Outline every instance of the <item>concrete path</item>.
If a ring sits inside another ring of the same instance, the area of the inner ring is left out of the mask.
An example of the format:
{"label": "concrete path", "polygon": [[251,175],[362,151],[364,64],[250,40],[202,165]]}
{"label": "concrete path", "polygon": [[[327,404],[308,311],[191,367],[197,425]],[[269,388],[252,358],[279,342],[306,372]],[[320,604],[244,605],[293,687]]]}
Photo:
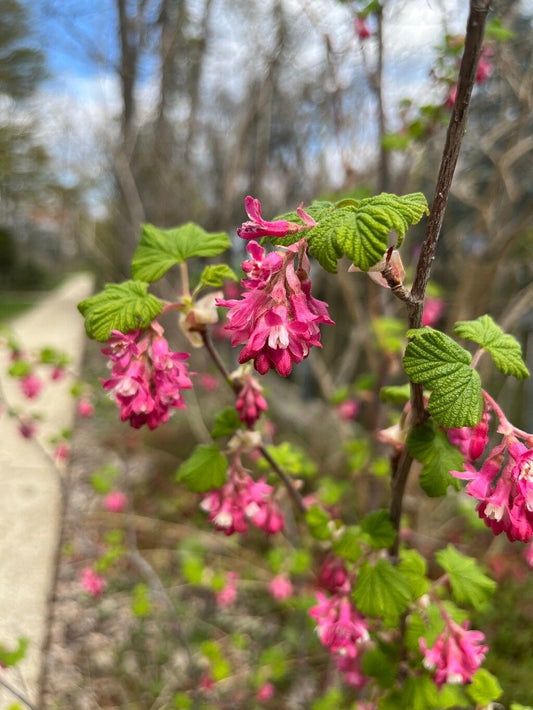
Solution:
{"label": "concrete path", "polygon": [[[2,413],[0,422],[0,644],[15,648],[19,637],[27,637],[30,643],[26,657],[16,668],[5,670],[0,668],[0,680],[9,684],[37,707],[39,678],[42,665],[42,647],[48,631],[49,600],[52,593],[56,552],[59,542],[61,499],[57,472],[45,452],[33,443],[21,438],[14,420]],[[67,352],[71,358],[73,371],[79,371],[85,340],[83,320],[76,308],[77,302],[91,294],[93,280],[89,274],[76,274],[32,309],[10,324],[21,344],[28,351],[47,346]],[[62,430],[73,425],[76,403],[69,392],[73,378],[66,378],[59,382],[47,383],[40,396],[28,408],[28,401],[20,394],[18,382],[4,376],[6,364],[5,352],[0,352],[0,376],[7,401],[12,407],[43,413],[43,421],[39,428],[38,440],[48,452],[54,451],[49,439]],[[7,710],[17,699],[0,685],[0,710]]]}

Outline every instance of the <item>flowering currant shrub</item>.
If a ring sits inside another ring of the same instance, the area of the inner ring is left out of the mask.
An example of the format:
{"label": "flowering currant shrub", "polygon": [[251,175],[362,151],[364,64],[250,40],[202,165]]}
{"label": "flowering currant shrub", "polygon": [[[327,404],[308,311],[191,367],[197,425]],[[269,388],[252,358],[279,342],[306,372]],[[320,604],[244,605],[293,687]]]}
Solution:
{"label": "flowering currant shrub", "polygon": [[[211,433],[213,444],[199,444],[177,470],[176,479],[198,495],[198,505],[215,531],[228,537],[250,534],[253,527],[271,539],[283,533],[313,559],[295,588],[289,568],[277,563],[265,592],[280,605],[301,594],[318,641],[349,694],[367,708],[425,708],[485,706],[502,694],[496,678],[481,666],[489,651],[483,631],[470,627],[466,610],[484,605],[495,586],[475,560],[450,545],[437,551],[431,565],[441,572],[429,575],[427,562],[402,530],[396,490],[398,471],[418,463],[420,485],[428,496],[439,496],[467,481],[464,494],[476,500],[477,514],[495,534],[505,533],[510,540],[530,544],[533,537],[533,436],[513,426],[490,394],[484,390],[476,366],[483,353],[488,353],[501,373],[518,378],[528,377],[518,342],[487,316],[455,324],[455,335],[476,344],[474,357],[450,336],[426,325],[408,330],[403,362],[405,376],[419,393],[419,404],[401,386],[385,387],[383,397],[404,406],[398,424],[379,433],[379,439],[392,446],[392,509],[372,511],[355,523],[345,523],[317,491],[301,489],[303,482],[290,475],[291,460],[265,444],[266,428],[260,425],[269,405],[260,378],[270,370],[285,378],[321,344],[321,327],[334,325],[327,304],[313,296],[311,257],[332,275],[343,255],[352,261],[351,271],[366,272],[392,295],[409,302],[399,248],[409,227],[429,213],[425,197],[417,193],[400,196],[385,193],[358,201],[317,202],[267,222],[258,198],[246,197],[245,208],[249,218],[236,233],[247,241],[240,295],[229,299],[219,295],[225,281],[238,278],[227,264],[206,264],[191,291],[190,259],[220,256],[231,246],[226,233],[208,233],[192,223],[167,231],[146,224],[132,262],[133,280],[110,286],[79,304],[89,336],[101,341],[112,375],[101,382],[118,404],[121,419],[134,427],[159,428],[178,409],[186,408],[184,392],[194,386],[195,375],[188,368],[189,353],[173,351],[164,337],[160,319],[174,314],[190,344],[204,349],[235,398],[235,405],[217,414]],[[221,309],[227,309],[224,328],[233,346],[240,347],[237,370],[230,372],[211,338]],[[179,264],[182,291],[172,303],[160,300],[147,290],[173,266]],[[242,575],[231,569],[215,589],[215,602],[221,610],[238,604]],[[272,674],[257,682],[256,701],[266,703],[281,693]],[[217,651],[210,645],[211,671],[199,682],[203,693],[217,694]],[[91,595],[103,594],[104,582],[92,569],[84,569],[82,583]],[[347,422],[358,416],[358,402],[345,398],[338,417]],[[120,510],[126,501],[110,493],[105,503],[109,510]],[[435,322],[442,306],[437,302],[425,316],[425,322]],[[204,289],[219,289],[202,296]],[[214,443],[226,438],[225,447]]]}

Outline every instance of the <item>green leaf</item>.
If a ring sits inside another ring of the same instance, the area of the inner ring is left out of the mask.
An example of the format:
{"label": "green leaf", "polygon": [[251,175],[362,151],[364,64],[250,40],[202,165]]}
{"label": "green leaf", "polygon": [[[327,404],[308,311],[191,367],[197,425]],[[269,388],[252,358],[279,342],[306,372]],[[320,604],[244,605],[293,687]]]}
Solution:
{"label": "green leaf", "polygon": [[426,576],[427,572],[427,565],[426,561],[419,553],[414,550],[409,550],[403,549],[400,554],[400,561],[397,567],[405,579],[413,600],[417,599],[426,593],[430,587],[430,583]]}
{"label": "green leaf", "polygon": [[32,366],[28,361],[20,359],[22,360],[15,360],[10,366],[8,370],[9,376],[16,378],[23,378],[32,373]]}
{"label": "green leaf", "polygon": [[379,560],[374,566],[367,562],[363,563],[359,571],[353,590],[353,599],[357,607],[363,614],[374,617],[384,617],[387,622],[394,623],[407,608],[410,600],[409,588],[405,579],[399,570],[386,560]]}
{"label": "green leaf", "polygon": [[381,260],[388,247],[389,233],[393,230],[397,232],[399,246],[409,226],[418,222],[424,214],[428,212],[427,201],[422,193],[415,193],[399,197],[393,194],[384,193],[359,201],[345,200],[337,204],[337,208],[324,213],[316,226],[306,232],[311,254],[316,257],[324,268],[329,271],[335,271],[338,258],[344,253],[358,268],[365,271]]}
{"label": "green leaf", "polygon": [[366,516],[361,522],[361,529],[367,536],[368,541],[373,548],[386,548],[391,546],[394,542],[396,538],[396,532],[390,519],[388,511],[384,510],[379,510]]}
{"label": "green leaf", "polygon": [[176,474],[176,480],[185,483],[190,490],[196,492],[205,492],[213,488],[218,488],[222,486],[226,480],[228,463],[226,458],[219,450],[217,444],[209,445],[202,445],[197,446],[191,456],[184,462],[180,466]]}
{"label": "green leaf", "polygon": [[471,705],[465,694],[464,689],[461,685],[451,684],[445,684],[438,692],[438,702],[437,707],[441,710],[446,710],[450,708],[456,709],[462,707]]}
{"label": "green leaf", "polygon": [[431,391],[429,403],[429,411],[437,423],[446,428],[459,428],[465,426],[474,426],[480,421],[483,409],[480,378],[477,372],[470,367],[471,355],[446,335],[429,327],[407,331],[407,336],[414,339],[408,344],[403,360],[404,369],[412,381],[421,384]]}
{"label": "green leaf", "polygon": [[12,650],[8,649],[0,642],[0,664],[6,667],[13,666],[17,664],[25,657],[27,649],[29,645],[29,639],[22,637],[18,639],[18,640],[16,649]]}
{"label": "green leaf", "polygon": [[437,552],[436,557],[438,564],[448,573],[454,598],[459,604],[468,603],[478,610],[485,606],[488,599],[496,587],[496,583],[485,574],[474,558],[462,554],[455,547],[448,545],[445,549]]}
{"label": "green leaf", "polygon": [[[316,464],[309,458],[304,450],[289,442],[284,442],[279,445],[271,445],[267,447],[268,452],[280,467],[287,473],[294,476],[312,477],[316,474],[317,470]],[[262,459],[258,463],[259,468],[266,470],[270,470],[270,466],[266,460]]]}
{"label": "green leaf", "polygon": [[373,648],[363,655],[361,668],[364,675],[375,678],[381,688],[390,688],[394,683],[397,677],[397,664],[392,661],[380,648]]}
{"label": "green leaf", "polygon": [[143,617],[148,615],[152,609],[152,603],[149,591],[147,585],[143,583],[139,583],[134,588],[132,594],[131,608],[134,615],[138,617]]}
{"label": "green leaf", "polygon": [[402,406],[410,399],[410,386],[408,383],[400,386],[390,386],[382,387],[380,391],[380,397],[383,402],[387,403],[396,404]]}
{"label": "green leaf", "polygon": [[313,505],[305,512],[305,518],[311,534],[315,539],[322,540],[328,540],[331,536],[331,532],[329,526],[330,518],[329,514],[318,505]]}
{"label": "green leaf", "polygon": [[211,434],[214,439],[233,435],[242,425],[237,412],[234,407],[228,407],[216,415]]}
{"label": "green leaf", "polygon": [[46,364],[53,365],[60,367],[67,365],[70,361],[69,357],[66,353],[56,349],[49,347],[45,347],[40,350],[39,356],[39,360],[42,364]]}
{"label": "green leaf", "polygon": [[497,700],[504,693],[497,678],[485,669],[480,669],[473,675],[471,684],[467,687],[466,692],[475,703],[484,707]]}
{"label": "green leaf", "polygon": [[493,18],[487,22],[485,34],[488,39],[493,39],[500,42],[505,42],[515,37],[516,33],[512,30],[504,26],[499,18]]}
{"label": "green leaf", "polygon": [[209,265],[204,268],[200,277],[200,285],[207,287],[221,287],[225,279],[230,279],[236,282],[240,280],[233,270],[227,264],[217,264],[215,265]]}
{"label": "green leaf", "polygon": [[102,292],[82,301],[78,305],[78,309],[85,318],[85,328],[88,336],[101,342],[108,341],[112,330],[117,330],[124,333],[140,328],[147,328],[154,319],[162,310],[162,303],[152,295],[147,293],[148,284],[143,282],[130,280],[119,284],[107,284]]}
{"label": "green leaf", "polygon": [[497,368],[504,374],[513,376],[519,379],[526,379],[530,374],[523,360],[520,343],[512,336],[504,332],[498,324],[488,315],[484,315],[475,320],[457,322],[454,327],[455,334],[463,338],[471,340],[477,343],[485,350],[489,352]]}
{"label": "green leaf", "polygon": [[449,485],[457,490],[461,488],[459,480],[452,476],[448,471],[455,470],[463,470],[464,457],[449,441],[445,432],[435,426],[433,422],[429,421],[413,429],[406,440],[409,451],[414,458],[423,464],[419,479],[420,485],[428,496],[435,497],[445,495]]}
{"label": "green leaf", "polygon": [[533,710],[533,707],[529,706],[525,706],[517,703],[511,703],[510,710]]}
{"label": "green leaf", "polygon": [[338,710],[342,707],[343,697],[342,692],[337,688],[331,688],[322,696],[312,701],[311,710]]}
{"label": "green leaf", "polygon": [[351,562],[355,562],[361,557],[362,551],[360,543],[361,541],[361,530],[359,526],[347,526],[344,530],[341,536],[333,542],[332,549],[335,554]]}
{"label": "green leaf", "polygon": [[435,683],[426,675],[408,678],[401,689],[395,689],[384,698],[378,705],[379,710],[398,710],[402,709],[417,710],[429,710],[440,708],[437,690]]}
{"label": "green leaf", "polygon": [[94,490],[99,494],[104,495],[110,492],[113,488],[113,486],[119,474],[118,470],[114,465],[106,464],[99,469],[93,472],[90,477],[90,482]]}
{"label": "green leaf", "polygon": [[388,151],[395,150],[400,150],[402,151],[407,149],[411,141],[411,136],[406,134],[398,133],[389,133],[384,135],[381,142],[384,149]]}
{"label": "green leaf", "polygon": [[179,227],[165,230],[150,224],[143,224],[141,239],[132,259],[132,274],[134,279],[151,282],[159,280],[171,267],[193,257],[211,257],[221,254],[231,246],[230,239],[226,233],[208,233],[198,225],[190,222]]}

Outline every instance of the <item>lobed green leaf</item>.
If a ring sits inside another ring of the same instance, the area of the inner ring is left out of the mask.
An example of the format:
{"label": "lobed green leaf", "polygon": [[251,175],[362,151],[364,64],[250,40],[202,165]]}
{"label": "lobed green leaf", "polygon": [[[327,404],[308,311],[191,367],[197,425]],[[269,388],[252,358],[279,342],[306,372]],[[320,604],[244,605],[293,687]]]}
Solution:
{"label": "lobed green leaf", "polygon": [[483,409],[483,402],[480,377],[477,372],[470,367],[471,355],[448,336],[429,327],[407,331],[407,336],[413,339],[408,345],[403,360],[404,369],[411,380],[422,385],[431,391],[428,409],[437,423],[446,428],[459,428],[465,426],[474,426],[480,421]]}
{"label": "lobed green leaf", "polygon": [[217,444],[209,445],[202,445],[197,446],[191,456],[185,461],[181,465],[176,473],[176,480],[184,482],[191,491],[198,492],[205,492],[213,488],[218,488],[222,486],[226,480],[228,463],[226,458],[219,450]]}
{"label": "lobed green leaf", "polygon": [[523,360],[520,343],[511,335],[505,333],[497,323],[488,315],[484,315],[473,321],[461,321],[456,323],[454,327],[454,333],[460,337],[474,341],[490,354],[497,368],[504,374],[513,376],[519,379],[526,379],[530,374]]}
{"label": "lobed green leaf", "polygon": [[397,534],[391,521],[388,510],[379,510],[367,515],[361,522],[361,530],[366,534],[366,538],[372,547],[380,549],[390,547],[394,542]]}
{"label": "lobed green leaf", "polygon": [[233,435],[242,425],[237,412],[234,407],[228,407],[217,414],[212,428],[211,435],[214,439]]}
{"label": "lobed green leaf", "polygon": [[162,310],[162,303],[154,296],[147,293],[148,283],[130,280],[119,284],[107,284],[102,292],[81,301],[78,305],[78,309],[85,318],[85,328],[88,336],[101,342],[106,342],[109,338],[112,330],[117,330],[124,333],[140,328],[147,328],[154,319]]}
{"label": "lobed green leaf", "polygon": [[476,610],[483,607],[496,588],[496,583],[485,574],[475,559],[462,554],[453,545],[449,545],[436,553],[437,562],[448,574],[454,598],[460,604],[466,603],[472,605]]}
{"label": "lobed green leaf", "polygon": [[409,451],[414,458],[423,464],[419,479],[420,484],[425,493],[431,497],[438,497],[446,494],[449,485],[459,491],[461,487],[460,481],[450,474],[450,470],[462,470],[464,459],[463,455],[449,441],[445,432],[435,426],[433,422],[429,421],[413,429],[408,435],[407,444]]}
{"label": "lobed green leaf", "polygon": [[216,264],[214,265],[209,265],[204,268],[200,277],[200,285],[207,287],[214,287],[216,288],[221,287],[227,278],[236,282],[240,280],[232,269],[227,264]]}
{"label": "lobed green leaf", "polygon": [[497,700],[504,693],[497,678],[486,669],[480,668],[474,675],[470,684],[465,691],[476,704],[484,707]]}
{"label": "lobed green leaf", "polygon": [[356,606],[363,614],[374,617],[381,617],[393,624],[407,608],[411,597],[407,583],[400,571],[389,562],[385,560],[379,560],[374,566],[365,561],[359,570],[352,594]]}
{"label": "lobed green leaf", "polygon": [[143,224],[141,238],[132,260],[132,274],[134,279],[149,282],[157,281],[173,266],[194,257],[210,257],[219,255],[228,249],[231,245],[229,237],[225,232],[217,233],[208,233],[197,224],[190,222],[179,227],[170,229],[161,229],[151,224]]}

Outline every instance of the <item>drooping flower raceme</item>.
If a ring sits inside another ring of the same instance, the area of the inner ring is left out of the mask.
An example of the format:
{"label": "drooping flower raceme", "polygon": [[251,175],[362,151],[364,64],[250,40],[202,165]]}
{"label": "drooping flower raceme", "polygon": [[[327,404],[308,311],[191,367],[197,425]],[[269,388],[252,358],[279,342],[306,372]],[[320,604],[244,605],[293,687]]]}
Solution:
{"label": "drooping flower raceme", "polygon": [[172,409],[182,409],[186,408],[181,391],[192,387],[186,362],[190,354],[181,352],[172,352],[167,341],[163,336],[163,328],[154,321],[148,331],[135,330],[125,334],[118,331],[112,331],[107,347],[101,351],[109,357],[112,365],[111,378],[102,382],[104,389],[112,391],[120,408],[122,421],[129,420],[132,427],[139,428],[145,424],[151,429],[155,429],[159,424],[168,421]]}
{"label": "drooping flower raceme", "polygon": [[434,681],[439,688],[446,683],[457,684],[464,684],[469,682],[484,660],[488,647],[483,644],[485,638],[482,632],[474,630],[468,630],[469,626],[467,621],[461,626],[452,620],[448,615],[444,614],[446,626],[431,648],[428,648],[425,638],[419,638],[420,649],[424,655],[424,666],[430,670],[435,670]]}
{"label": "drooping flower raceme", "polygon": [[270,534],[276,533],[283,529],[284,525],[283,515],[273,496],[274,489],[265,482],[264,478],[255,481],[242,465],[238,451],[229,467],[227,480],[221,488],[208,492],[202,499],[200,507],[208,513],[208,520],[227,535],[237,532],[246,532],[250,523]]}
{"label": "drooping flower raceme", "polygon": [[327,304],[311,296],[311,282],[309,278],[310,265],[306,252],[307,248],[304,239],[283,250],[268,254],[255,240],[248,243],[247,250],[251,259],[243,262],[242,267],[247,276],[242,282],[245,292],[242,299],[218,300],[218,306],[229,307],[227,330],[232,333],[231,345],[245,345],[239,356],[240,364],[252,360],[255,368],[260,374],[264,374],[270,369],[275,369],[282,376],[289,376],[293,363],[298,363],[307,357],[312,346],[320,346],[319,324],[323,323],[334,324],[328,316]]}
{"label": "drooping flower raceme", "polygon": [[367,622],[354,606],[348,595],[343,593],[337,593],[329,596],[318,590],[316,594],[318,604],[310,609],[308,613],[317,621],[317,633],[323,645],[327,647],[334,657],[338,669],[343,673],[345,681],[354,687],[362,687],[367,681],[360,668],[360,652],[361,644],[369,639]]}
{"label": "drooping flower raceme", "polygon": [[453,440],[461,430],[455,430],[450,439],[468,456],[464,471],[450,471],[454,477],[468,481],[464,492],[478,500],[477,511],[479,516],[496,535],[503,533],[512,541],[521,541],[527,543],[533,540],[533,449],[518,439],[523,437],[529,445],[533,440],[532,436],[515,428],[507,419],[501,410],[491,397],[484,392],[486,402],[500,420],[498,431],[504,435],[502,441],[490,450],[478,471],[471,462],[484,450],[487,438],[488,416],[486,411],[477,427],[472,428],[470,437],[460,438],[457,442]]}

